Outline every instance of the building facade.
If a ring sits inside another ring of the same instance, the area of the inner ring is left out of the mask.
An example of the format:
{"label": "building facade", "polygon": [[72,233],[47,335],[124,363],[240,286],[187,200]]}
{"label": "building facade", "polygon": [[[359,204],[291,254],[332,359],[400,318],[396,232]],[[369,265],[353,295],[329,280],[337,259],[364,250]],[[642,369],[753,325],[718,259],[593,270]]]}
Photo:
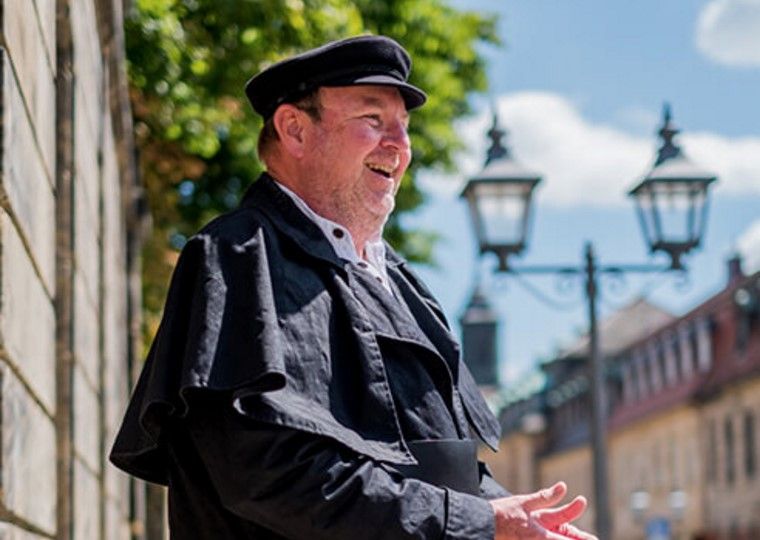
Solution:
{"label": "building facade", "polygon": [[[600,332],[605,359],[608,402],[608,476],[614,540],[629,540],[660,537],[687,539],[760,539],[760,478],[758,472],[758,417],[760,413],[760,273],[744,277],[737,258],[729,262],[729,279],[724,289],[680,318],[632,305],[604,321]],[[546,382],[534,395],[507,403],[500,415],[504,429],[502,446],[509,451],[520,442],[519,463],[526,463],[526,444],[532,451],[535,484],[523,487],[532,490],[560,479],[567,481],[572,491],[590,495],[590,508],[581,525],[593,528],[592,466],[588,426],[590,415],[584,339],[577,344],[543,367]],[[530,431],[520,419],[529,415],[542,417],[543,429]],[[508,470],[509,455],[503,453],[491,465],[498,475]],[[502,475],[498,478],[509,484],[515,476]]]}
{"label": "building facade", "polygon": [[0,0],[0,322],[0,539],[124,539],[140,537],[141,487],[107,465],[106,455],[128,397],[139,340],[140,290],[138,260],[140,213],[125,70],[121,0]]}

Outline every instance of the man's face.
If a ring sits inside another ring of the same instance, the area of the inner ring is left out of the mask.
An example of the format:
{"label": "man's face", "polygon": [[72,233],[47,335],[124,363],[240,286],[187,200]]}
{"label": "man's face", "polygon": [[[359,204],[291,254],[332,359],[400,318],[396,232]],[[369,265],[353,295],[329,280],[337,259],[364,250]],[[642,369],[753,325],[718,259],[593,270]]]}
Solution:
{"label": "man's face", "polygon": [[400,181],[410,162],[411,152],[407,131],[408,115],[403,99],[395,88],[383,86],[352,86],[320,89],[321,119],[308,124],[305,163],[307,167],[303,185],[307,200],[318,213],[347,227],[353,233],[378,232],[394,207],[394,200]]}

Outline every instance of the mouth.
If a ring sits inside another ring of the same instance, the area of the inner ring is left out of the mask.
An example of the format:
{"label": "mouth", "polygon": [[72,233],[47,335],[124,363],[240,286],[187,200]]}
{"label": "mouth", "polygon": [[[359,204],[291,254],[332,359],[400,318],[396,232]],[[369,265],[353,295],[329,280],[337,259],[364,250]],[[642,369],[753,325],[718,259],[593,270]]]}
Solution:
{"label": "mouth", "polygon": [[392,164],[381,163],[371,162],[365,162],[365,166],[372,171],[383,176],[387,178],[392,178],[394,173],[398,167],[398,159],[396,162]]}

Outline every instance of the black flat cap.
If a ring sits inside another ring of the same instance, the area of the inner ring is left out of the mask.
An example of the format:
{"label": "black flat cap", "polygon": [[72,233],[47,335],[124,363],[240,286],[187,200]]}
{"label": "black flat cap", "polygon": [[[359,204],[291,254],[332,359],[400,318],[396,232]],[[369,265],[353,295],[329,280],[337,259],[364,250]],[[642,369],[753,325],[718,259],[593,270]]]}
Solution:
{"label": "black flat cap", "polygon": [[280,104],[296,101],[321,86],[383,85],[397,87],[407,108],[412,109],[420,106],[428,99],[425,93],[407,82],[411,67],[411,60],[407,52],[396,41],[384,36],[365,35],[331,42],[276,63],[256,75],[246,83],[245,92],[255,111],[266,119],[272,115]]}

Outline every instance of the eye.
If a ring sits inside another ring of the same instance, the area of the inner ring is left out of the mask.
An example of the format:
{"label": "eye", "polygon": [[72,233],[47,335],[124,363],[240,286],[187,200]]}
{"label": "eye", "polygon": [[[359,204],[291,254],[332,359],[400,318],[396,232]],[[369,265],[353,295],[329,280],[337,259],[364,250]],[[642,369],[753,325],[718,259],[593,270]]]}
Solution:
{"label": "eye", "polygon": [[380,127],[382,123],[382,121],[380,115],[376,114],[368,114],[363,116],[363,118],[367,119],[372,126],[375,127]]}

